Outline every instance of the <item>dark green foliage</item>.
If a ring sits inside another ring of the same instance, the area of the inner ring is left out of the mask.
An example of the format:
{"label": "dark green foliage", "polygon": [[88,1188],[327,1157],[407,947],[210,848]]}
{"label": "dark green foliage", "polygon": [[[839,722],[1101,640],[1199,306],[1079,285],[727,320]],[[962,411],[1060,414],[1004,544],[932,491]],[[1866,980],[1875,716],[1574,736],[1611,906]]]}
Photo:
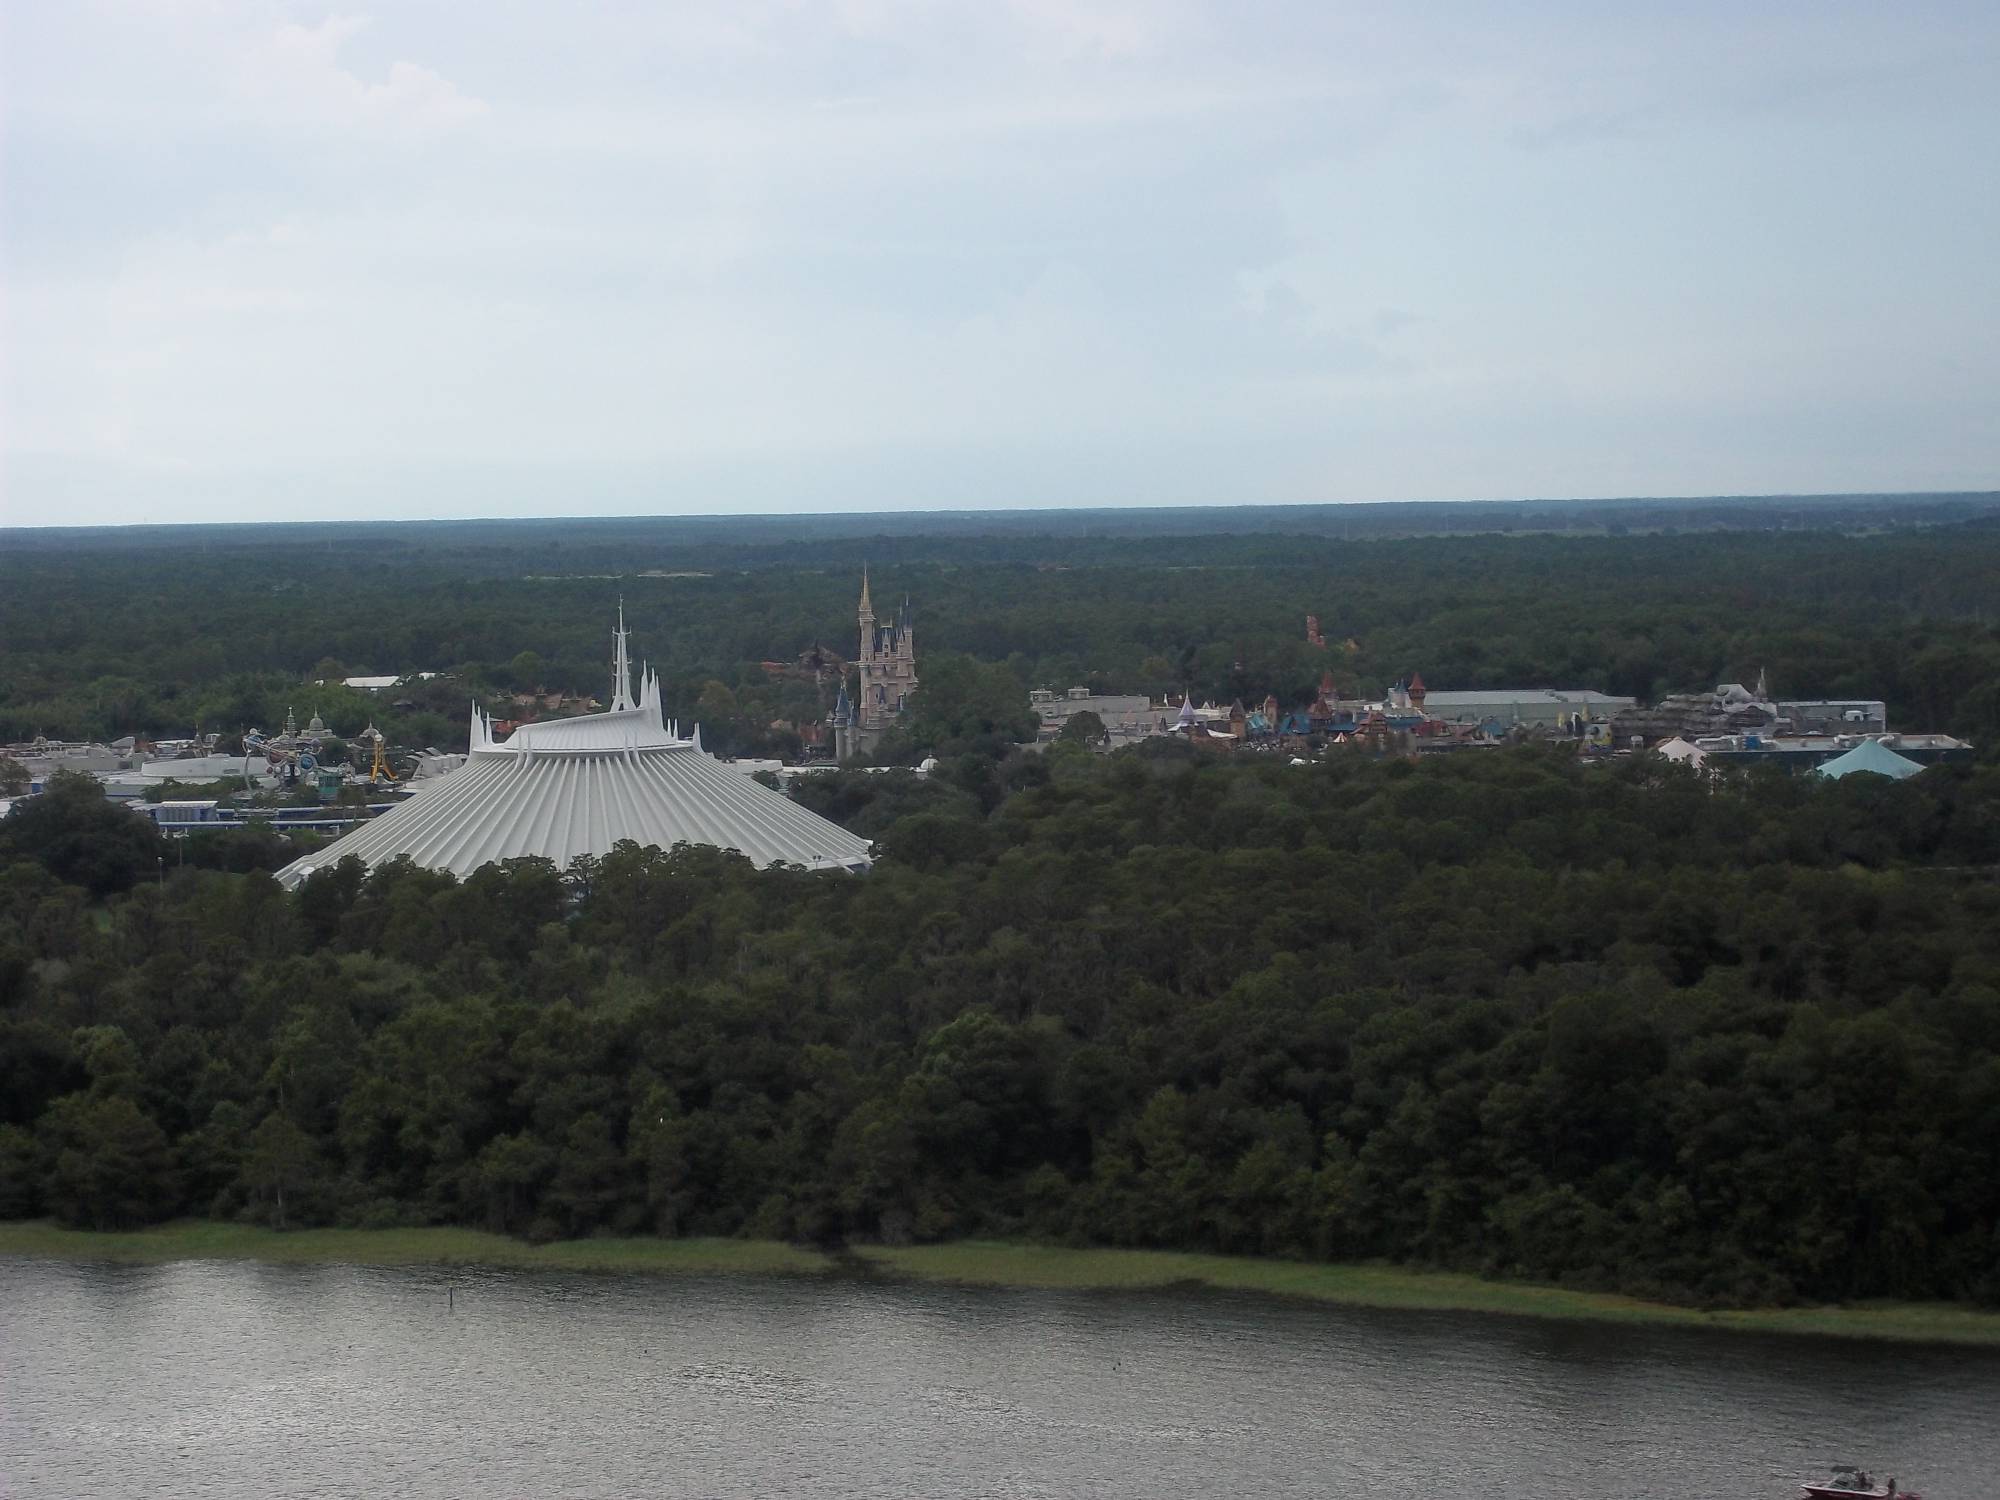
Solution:
{"label": "dark green foliage", "polygon": [[1107,743],[1108,735],[1101,717],[1091,710],[1085,710],[1068,716],[1064,721],[1057,737],[1063,742],[1092,747]]}
{"label": "dark green foliage", "polygon": [[[606,692],[611,615],[622,593],[637,649],[662,669],[668,713],[702,722],[705,744],[726,754],[793,753],[793,730],[831,708],[832,684],[766,676],[762,661],[787,662],[817,643],[852,657],[862,560],[873,563],[877,599],[914,597],[926,722],[900,749],[948,757],[993,737],[1021,739],[1023,704],[988,702],[1000,666],[1021,686],[1179,693],[1298,706],[1330,669],[1341,689],[1379,691],[1414,670],[1434,689],[1555,684],[1646,696],[1753,679],[1762,668],[1782,695],[1885,698],[1899,725],[2000,743],[2000,643],[1991,603],[2000,545],[1991,496],[1980,500],[1655,506],[1638,526],[1687,527],[1685,534],[1608,535],[1604,517],[1620,507],[1383,507],[1076,516],[818,519],[155,529],[143,532],[11,534],[0,558],[0,740],[275,728],[291,706],[351,737],[372,719],[398,747],[463,748],[472,699],[510,719],[517,689]],[[447,672],[450,676],[373,695],[315,681],[347,673]],[[1329,647],[1305,644],[1305,614],[1319,615]],[[1868,528],[1870,535],[1796,529],[1802,522]]]}
{"label": "dark green foliage", "polygon": [[157,875],[163,863],[167,846],[150,822],[107,798],[97,780],[82,773],[57,772],[44,794],[21,803],[0,823],[0,862],[26,858],[40,863],[59,879],[100,896],[130,889],[135,882]]}
{"label": "dark green foliage", "polygon": [[621,849],[562,876],[531,860],[459,883],[408,866],[331,868],[286,897],[263,875],[185,869],[98,907],[33,864],[0,874],[0,951],[18,955],[0,1026],[0,1210],[107,1226],[196,1211],[277,1223],[457,1222],[540,1237],[642,1232],[904,1239],[989,1233],[1316,1258],[1378,1256],[1722,1303],[1875,1296],[1995,1298],[2000,1280],[2000,770],[1936,770],[1902,784],[1761,779],[1714,787],[1663,764],[1589,767],[1532,748],[1409,764],[1346,758],[1312,766],[1059,749],[1039,767],[977,760],[933,775],[844,773],[807,784],[821,806],[877,833],[883,861],[864,879],[764,870],[717,851]]}
{"label": "dark green foliage", "polygon": [[1008,665],[983,663],[963,655],[939,652],[924,656],[921,682],[911,703],[906,722],[897,726],[895,734],[907,748],[885,752],[883,759],[908,758],[912,751],[927,750],[941,758],[976,752],[1000,758],[1010,745],[1035,738],[1037,720],[1029,709],[1026,686]]}
{"label": "dark green foliage", "polygon": [[[1611,537],[1583,511],[1429,512],[1445,530],[1526,524],[1579,534],[1347,541],[1413,525],[1405,510],[1249,519],[1237,536],[1194,536],[1174,520],[981,521],[986,534],[854,522],[633,523],[202,533],[161,567],[162,540],[41,537],[0,556],[0,736],[274,726],[291,703],[351,732],[372,716],[401,744],[461,745],[471,695],[504,712],[516,689],[604,689],[607,620],[620,587],[641,649],[666,667],[667,706],[719,749],[772,749],[825,709],[832,688],[763,670],[820,641],[850,652],[861,557],[874,563],[877,597],[916,596],[923,687],[885,757],[935,766],[801,779],[797,800],[877,842],[881,863],[864,879],[764,870],[716,850],[622,848],[563,873],[529,860],[459,882],[409,866],[334,865],[286,896],[267,872],[298,850],[257,829],[192,835],[173,848],[87,783],[62,782],[0,824],[0,1211],[106,1226],[199,1212],[276,1224],[454,1222],[540,1237],[635,1232],[900,1239],[980,1234],[1438,1264],[1725,1303],[1889,1295],[2000,1300],[2000,650],[1991,616],[2000,534],[1991,522],[1899,531],[1968,513],[1946,501],[1837,511],[1869,538],[1818,531]],[[1220,759],[1167,740],[1101,757],[1072,742],[1022,757],[1028,684],[1300,702],[1330,669],[1343,689],[1376,689],[1417,668],[1434,689],[1548,682],[1643,695],[1753,677],[1762,666],[1785,695],[1886,697],[1899,724],[1970,734],[1985,760],[1899,782],[1758,776],[1715,784],[1655,762],[1593,767],[1531,748],[1404,762]],[[390,702],[300,681],[352,672],[457,669]],[[1675,509],[1688,528],[1777,520]],[[1332,645],[1304,644],[1309,610]]]}
{"label": "dark green foliage", "polygon": [[37,1133],[45,1157],[44,1190],[48,1204],[61,1223],[100,1230],[133,1227],[163,1217],[178,1201],[170,1143],[158,1124],[130,1098],[116,1095],[74,1094],[57,1101],[38,1122]]}

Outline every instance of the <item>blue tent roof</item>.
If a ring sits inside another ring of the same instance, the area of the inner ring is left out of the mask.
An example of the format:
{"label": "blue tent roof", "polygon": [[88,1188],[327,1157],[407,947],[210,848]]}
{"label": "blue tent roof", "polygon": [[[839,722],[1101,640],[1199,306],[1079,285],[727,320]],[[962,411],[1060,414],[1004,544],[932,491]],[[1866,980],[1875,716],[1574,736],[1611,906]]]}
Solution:
{"label": "blue tent roof", "polygon": [[1883,746],[1879,740],[1865,740],[1851,750],[1817,767],[1817,774],[1832,778],[1839,778],[1857,772],[1868,772],[1902,780],[1923,770],[1921,765]]}

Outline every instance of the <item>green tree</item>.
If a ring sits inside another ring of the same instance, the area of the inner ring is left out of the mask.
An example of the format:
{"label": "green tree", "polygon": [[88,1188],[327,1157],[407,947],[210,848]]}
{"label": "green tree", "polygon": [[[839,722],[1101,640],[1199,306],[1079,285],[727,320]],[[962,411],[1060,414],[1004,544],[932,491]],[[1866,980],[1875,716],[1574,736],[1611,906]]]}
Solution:
{"label": "green tree", "polygon": [[36,860],[66,883],[79,885],[99,897],[130,889],[137,881],[153,876],[163,867],[165,843],[150,820],[109,800],[93,777],[77,772],[56,772],[41,795],[16,806],[0,824],[0,859],[15,857]]}
{"label": "green tree", "polygon": [[940,654],[926,657],[921,667],[920,684],[908,708],[902,736],[917,750],[927,750],[942,758],[971,750],[999,759],[1012,744],[1034,739],[1038,723],[1020,679],[1005,665],[983,663],[969,656]]}
{"label": "green tree", "polygon": [[516,689],[522,691],[539,691],[545,683],[547,671],[544,661],[538,653],[531,649],[518,652],[509,663],[509,678]]}
{"label": "green tree", "polygon": [[1100,716],[1091,710],[1083,710],[1066,717],[1057,737],[1062,742],[1096,748],[1109,742],[1109,734]]}
{"label": "green tree", "polygon": [[270,1226],[282,1230],[288,1227],[288,1194],[294,1202],[318,1186],[321,1172],[320,1155],[313,1139],[282,1113],[272,1112],[250,1134],[241,1169],[241,1184],[263,1211]]}
{"label": "green tree", "polygon": [[583,1235],[610,1221],[624,1197],[627,1176],[626,1161],[613,1137],[608,1122],[594,1110],[579,1116],[568,1128],[556,1157],[554,1176],[545,1197],[545,1205],[570,1236]]}
{"label": "green tree", "polygon": [[477,1201],[483,1206],[486,1225],[496,1232],[519,1232],[533,1221],[539,1209],[540,1194],[554,1168],[554,1152],[528,1133],[495,1136],[480,1153],[473,1172]]}
{"label": "green tree", "polygon": [[37,1124],[36,1135],[46,1161],[46,1200],[56,1217],[65,1224],[101,1230],[132,1227],[152,1222],[170,1212],[177,1201],[170,1146],[159,1126],[128,1097],[73,1094],[57,1101]]}
{"label": "green tree", "polygon": [[18,1125],[0,1124],[0,1221],[32,1218],[41,1207],[41,1170],[32,1133]]}

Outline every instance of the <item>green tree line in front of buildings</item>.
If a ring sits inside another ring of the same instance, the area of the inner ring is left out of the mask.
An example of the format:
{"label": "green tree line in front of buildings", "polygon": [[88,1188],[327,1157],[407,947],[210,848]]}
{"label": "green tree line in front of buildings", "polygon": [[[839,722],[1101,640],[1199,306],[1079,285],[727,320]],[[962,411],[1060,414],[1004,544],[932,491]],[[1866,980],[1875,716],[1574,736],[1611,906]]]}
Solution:
{"label": "green tree line in front of buildings", "polygon": [[[661,669],[669,714],[703,723],[704,743],[727,753],[795,753],[798,728],[830,708],[834,684],[770,675],[816,644],[852,657],[859,576],[870,565],[878,607],[913,600],[920,661],[955,655],[1006,668],[1021,685],[1178,695],[1298,705],[1330,670],[1342,691],[1374,694],[1414,671],[1433,688],[1584,687],[1644,698],[1767,676],[1780,696],[1884,698],[1899,728],[1958,732],[1987,747],[2000,740],[2000,630],[1991,585],[2000,572],[2000,523],[1989,520],[1871,535],[1808,531],[1628,535],[1436,536],[1352,542],[1327,534],[1090,535],[1018,521],[989,535],[953,529],[805,542],[708,540],[695,524],[638,524],[609,543],[585,526],[564,540],[537,523],[446,525],[300,541],[278,527],[237,543],[101,538],[0,552],[0,743],[36,735],[77,738],[277,728],[289,707],[351,738],[372,720],[400,746],[463,750],[471,701],[511,719],[515,694],[538,690],[602,696],[608,687],[611,619],[622,595],[636,651]],[[425,671],[448,676],[378,695],[342,688],[332,678]],[[1327,646],[1306,643],[1306,615],[1318,616]]]}
{"label": "green tree line in front of buildings", "polygon": [[1162,743],[1105,756],[1062,744],[1039,756],[949,758],[930,775],[843,773],[800,793],[879,847],[865,878],[764,870],[719,850],[621,848],[561,874],[538,861],[483,869],[463,883],[409,866],[329,868],[289,895],[266,872],[284,853],[232,841],[162,867],[152,831],[72,781],[0,824],[0,1213],[110,1228],[190,1213],[278,1225],[464,1223],[537,1238],[642,1233],[906,1241],[977,1235],[1440,1266],[1729,1305],[1890,1296],[2000,1301],[2000,768],[1939,766],[1905,782],[1754,775],[1713,782],[1655,760],[1592,767],[1532,746],[1414,763],[1341,755],[1304,767]]}

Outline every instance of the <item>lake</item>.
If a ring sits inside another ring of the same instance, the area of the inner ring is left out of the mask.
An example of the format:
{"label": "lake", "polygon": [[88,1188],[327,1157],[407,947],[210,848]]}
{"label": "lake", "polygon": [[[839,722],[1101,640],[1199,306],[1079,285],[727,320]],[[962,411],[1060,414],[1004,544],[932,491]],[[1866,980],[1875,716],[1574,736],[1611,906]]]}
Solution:
{"label": "lake", "polygon": [[1984,1500],[2000,1492],[2000,1352],[1338,1308],[1221,1294],[1008,1292],[845,1281],[187,1263],[144,1267],[0,1257],[0,1494],[10,1497],[537,1496],[1178,1496],[1643,1497],[1796,1497],[1798,1476],[1827,1460],[1855,1460],[1942,1500]]}

